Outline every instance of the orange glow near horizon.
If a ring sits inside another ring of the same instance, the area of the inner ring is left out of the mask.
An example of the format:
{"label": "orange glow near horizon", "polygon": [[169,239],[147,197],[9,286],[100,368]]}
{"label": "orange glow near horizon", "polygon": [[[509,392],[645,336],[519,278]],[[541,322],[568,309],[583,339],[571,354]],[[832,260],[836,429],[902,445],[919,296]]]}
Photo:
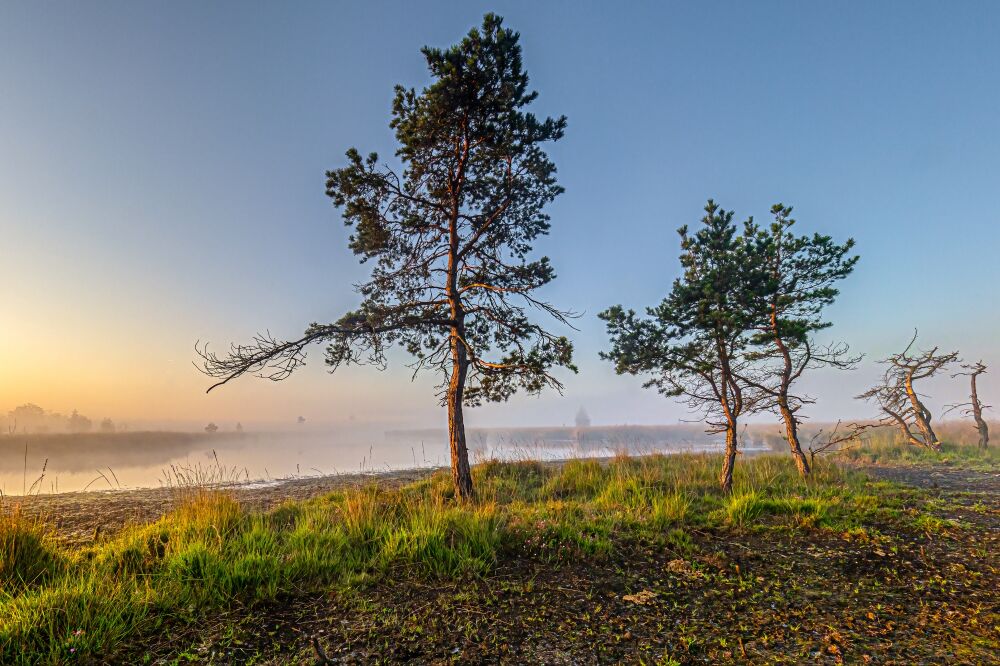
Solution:
{"label": "orange glow near horizon", "polygon": [[[362,369],[349,369],[331,377],[323,371],[317,348],[309,367],[283,383],[275,383],[248,377],[206,394],[210,381],[194,368],[194,336],[188,332],[143,331],[133,323],[107,319],[86,321],[71,316],[74,333],[66,334],[62,324],[54,328],[22,314],[15,323],[8,321],[0,332],[0,423],[11,409],[30,402],[52,411],[67,414],[76,409],[96,421],[108,417],[116,421],[198,421],[289,422],[304,412],[311,422],[346,422],[353,419],[378,420],[406,414],[400,403],[433,405],[433,397],[422,386],[399,380],[399,376]],[[389,416],[379,406],[387,394],[393,395],[400,412]]]}

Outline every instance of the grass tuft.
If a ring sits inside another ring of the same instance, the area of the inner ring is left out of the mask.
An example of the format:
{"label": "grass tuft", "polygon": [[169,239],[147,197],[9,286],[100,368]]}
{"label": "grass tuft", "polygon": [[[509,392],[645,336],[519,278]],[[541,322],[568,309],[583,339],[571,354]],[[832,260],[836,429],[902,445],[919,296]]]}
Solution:
{"label": "grass tuft", "polygon": [[765,501],[762,494],[754,489],[741,492],[734,492],[724,502],[722,511],[727,523],[732,526],[740,528],[745,528],[753,522],[763,513],[765,506]]}
{"label": "grass tuft", "polygon": [[0,509],[0,590],[20,590],[27,587],[43,584],[64,569],[65,564],[64,559],[56,546],[49,530],[42,519],[24,516],[20,505],[16,504],[8,511]]}

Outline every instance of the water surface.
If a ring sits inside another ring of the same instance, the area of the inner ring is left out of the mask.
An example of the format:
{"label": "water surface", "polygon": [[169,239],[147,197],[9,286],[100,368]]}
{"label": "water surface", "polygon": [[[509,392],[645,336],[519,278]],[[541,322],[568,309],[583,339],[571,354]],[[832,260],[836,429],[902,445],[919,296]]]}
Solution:
{"label": "water surface", "polygon": [[[266,483],[285,478],[446,466],[449,462],[447,439],[443,430],[387,430],[376,427],[355,427],[324,431],[297,431],[274,433],[189,433],[165,432],[64,435],[17,435],[0,437],[0,489],[6,495],[157,487],[186,480]],[[570,428],[526,428],[478,430],[469,431],[469,444],[473,461],[489,458],[551,460],[578,457],[606,457],[625,451],[631,454],[717,451],[722,447],[718,439],[684,427],[666,426],[662,427]]]}

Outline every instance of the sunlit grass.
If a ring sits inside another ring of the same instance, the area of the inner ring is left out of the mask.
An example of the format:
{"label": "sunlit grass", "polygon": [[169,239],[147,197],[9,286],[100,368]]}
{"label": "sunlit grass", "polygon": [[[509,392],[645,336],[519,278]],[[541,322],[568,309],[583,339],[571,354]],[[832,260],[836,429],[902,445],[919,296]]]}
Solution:
{"label": "sunlit grass", "polygon": [[[60,663],[76,655],[113,655],[117,645],[156,630],[163,621],[195,621],[206,613],[234,602],[249,604],[286,595],[404,577],[452,578],[485,575],[504,557],[529,557],[555,566],[588,558],[606,558],[619,548],[643,541],[682,554],[694,548],[687,529],[851,529],[878,507],[879,499],[864,493],[865,477],[821,460],[811,479],[801,480],[789,458],[768,456],[745,460],[737,468],[734,492],[726,497],[718,491],[718,456],[683,455],[570,461],[560,466],[529,461],[506,463],[488,461],[474,468],[478,500],[463,504],[454,500],[449,475],[442,473],[398,489],[373,485],[302,502],[288,502],[268,512],[249,511],[224,491],[185,490],[180,507],[153,524],[132,527],[107,540],[79,550],[58,546],[41,523],[9,510],[0,521],[0,663]],[[922,529],[939,528],[926,521]]]}
{"label": "sunlit grass", "polygon": [[[997,444],[981,450],[975,443],[959,443],[958,436],[953,440],[946,439],[942,444],[940,452],[923,447],[904,444],[895,430],[886,428],[877,430],[867,435],[856,445],[845,449],[838,454],[842,458],[864,464],[915,465],[939,465],[983,471],[994,471],[1000,469],[1000,448]],[[955,427],[951,427],[940,429],[946,433]]]}
{"label": "sunlit grass", "polygon": [[10,591],[18,590],[35,585],[43,584],[64,568],[64,559],[58,549],[44,521],[36,517],[29,517],[22,514],[21,505],[17,504],[11,507],[8,511],[0,512],[0,589]]}

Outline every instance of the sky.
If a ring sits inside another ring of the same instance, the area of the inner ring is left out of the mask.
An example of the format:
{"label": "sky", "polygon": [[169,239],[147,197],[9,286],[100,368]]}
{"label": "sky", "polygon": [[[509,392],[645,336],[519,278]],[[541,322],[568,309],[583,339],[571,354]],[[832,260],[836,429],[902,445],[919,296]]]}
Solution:
{"label": "sky", "polygon": [[[544,290],[550,302],[583,314],[569,334],[576,344],[579,375],[563,375],[567,390],[472,410],[466,421],[481,426],[560,425],[584,406],[596,423],[674,423],[687,412],[597,358],[607,339],[596,313],[617,302],[636,309],[659,302],[679,272],[677,226],[696,223],[709,196],[738,215],[763,219],[776,201],[794,206],[799,230],[855,238],[861,261],[828,314],[834,325],[826,337],[848,342],[867,359],[855,373],[816,372],[804,385],[817,400],[809,415],[820,420],[872,416],[872,409],[852,399],[878,375],[876,360],[904,346],[916,327],[923,345],[959,350],[965,358],[999,363],[1000,310],[995,307],[1000,214],[992,200],[1000,183],[1000,7],[992,2],[763,2],[753,3],[409,2],[323,3],[199,2],[108,2],[7,2],[0,4],[0,414],[24,402],[132,423],[267,422],[376,422],[418,427],[444,425],[431,377],[411,381],[404,354],[395,354],[386,373],[363,367],[327,375],[317,348],[306,368],[282,384],[247,378],[205,395],[209,381],[192,366],[197,340],[218,348],[265,328],[280,336],[295,336],[311,321],[331,321],[360,301],[351,286],[367,274],[346,246],[348,231],[324,193],[324,170],[344,165],[347,148],[393,154],[390,106],[394,84],[420,88],[430,82],[419,48],[454,44],[490,10],[521,33],[525,64],[539,95],[534,112],[569,117],[566,137],[548,148],[566,192],[551,206],[552,233],[536,247],[551,258],[559,277]],[[946,376],[929,388],[935,407],[962,398],[965,385]],[[990,374],[981,383],[986,402],[1000,385]]]}

